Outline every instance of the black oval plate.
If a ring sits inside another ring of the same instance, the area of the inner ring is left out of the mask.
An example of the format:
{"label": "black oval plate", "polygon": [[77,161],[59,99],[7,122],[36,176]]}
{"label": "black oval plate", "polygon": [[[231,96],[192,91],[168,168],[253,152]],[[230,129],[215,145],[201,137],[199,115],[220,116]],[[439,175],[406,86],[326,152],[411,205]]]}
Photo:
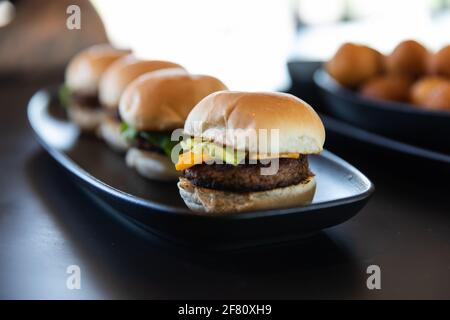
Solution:
{"label": "black oval plate", "polygon": [[343,222],[355,215],[367,202],[374,189],[373,184],[358,170],[341,159],[327,151],[310,157],[311,170],[316,173],[317,191],[312,204],[293,208],[242,213],[221,217],[210,217],[195,215],[188,209],[180,198],[176,184],[155,182],[141,178],[135,171],[127,167],[122,156],[113,152],[102,142],[94,137],[81,135],[76,126],[57,115],[61,108],[56,102],[54,90],[41,90],[34,95],[28,104],[28,119],[41,144],[55,160],[73,176],[80,185],[104,205],[115,210],[151,232],[179,243],[213,249],[223,249],[275,243],[298,239],[320,230]]}
{"label": "black oval plate", "polygon": [[314,74],[314,81],[321,91],[326,103],[323,107],[327,113],[339,119],[346,121],[359,127],[397,140],[443,152],[450,152],[450,112],[429,110],[418,108],[408,104],[385,101],[379,101],[363,97],[359,94],[338,84],[325,70],[319,69]]}

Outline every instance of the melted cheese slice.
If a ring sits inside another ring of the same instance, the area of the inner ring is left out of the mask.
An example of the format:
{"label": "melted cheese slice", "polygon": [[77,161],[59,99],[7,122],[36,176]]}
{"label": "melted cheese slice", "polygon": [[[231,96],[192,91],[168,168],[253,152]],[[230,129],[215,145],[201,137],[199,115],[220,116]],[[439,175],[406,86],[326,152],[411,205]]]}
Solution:
{"label": "melted cheese slice", "polygon": [[289,158],[298,159],[300,156],[300,154],[296,153],[283,153],[279,154],[255,154],[249,155],[249,159],[254,160],[272,159],[279,158]]}
{"label": "melted cheese slice", "polygon": [[[195,153],[191,150],[179,155],[178,161],[175,166],[177,170],[181,171],[191,167],[195,165],[200,164],[207,161],[213,160],[213,158],[206,152],[201,153],[203,154]],[[271,154],[260,155],[256,154],[250,155],[248,159],[254,160],[258,160],[280,158],[289,158],[298,159],[301,155],[297,153],[282,153],[277,155]]]}
{"label": "melted cheese slice", "polygon": [[197,164],[200,164],[206,161],[212,160],[212,159],[207,152],[203,152],[202,154],[192,152],[192,150],[183,153],[179,155],[178,161],[175,166],[176,170],[181,171],[179,170],[184,170]]}

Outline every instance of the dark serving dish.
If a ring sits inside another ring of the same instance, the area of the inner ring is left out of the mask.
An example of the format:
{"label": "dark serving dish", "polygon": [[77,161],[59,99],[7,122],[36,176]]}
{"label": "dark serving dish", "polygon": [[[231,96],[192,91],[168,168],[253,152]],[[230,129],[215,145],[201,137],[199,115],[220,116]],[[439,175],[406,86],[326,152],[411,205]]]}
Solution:
{"label": "dark serving dish", "polygon": [[181,244],[194,245],[212,249],[224,249],[257,245],[262,245],[299,239],[323,229],[343,222],[355,215],[367,202],[374,189],[373,184],[358,170],[328,151],[310,157],[311,169],[316,173],[317,191],[312,204],[291,208],[243,213],[220,217],[199,216],[188,210],[180,197],[175,183],[161,183],[143,179],[125,165],[123,156],[113,152],[103,143],[94,137],[81,134],[76,126],[66,121],[61,114],[62,107],[56,102],[55,90],[41,90],[34,95],[28,104],[28,115],[29,121],[41,144],[48,152],[75,180],[80,186],[104,205],[152,233]]}
{"label": "dark serving dish", "polygon": [[450,153],[450,112],[429,110],[422,109],[408,104],[386,101],[379,101],[363,97],[360,94],[342,86],[338,83],[321,68],[314,73],[314,81],[326,103],[322,107],[326,113],[366,130],[397,140],[442,152]]}
{"label": "dark serving dish", "polygon": [[320,114],[322,120],[327,130],[327,147],[337,152],[346,154],[350,150],[358,150],[379,160],[383,160],[388,166],[394,166],[393,160],[398,165],[396,169],[406,171],[410,170],[418,166],[426,166],[429,171],[437,174],[446,173],[450,173],[450,153],[440,152],[427,148],[404,142],[375,133],[369,131],[365,129],[349,123],[329,114],[327,110],[331,109],[323,100],[323,92],[314,82],[313,78],[314,74],[323,64],[323,62],[311,61],[289,61],[288,68],[292,81],[292,86],[288,92],[297,96],[311,103]]}
{"label": "dark serving dish", "polygon": [[327,143],[332,148],[341,151],[356,150],[379,157],[380,165],[391,166],[397,165],[397,170],[411,171],[418,167],[427,167],[429,174],[433,173],[439,175],[443,173],[450,174],[450,155],[430,150],[391,139],[381,135],[370,132],[324,114],[319,114],[327,130]]}

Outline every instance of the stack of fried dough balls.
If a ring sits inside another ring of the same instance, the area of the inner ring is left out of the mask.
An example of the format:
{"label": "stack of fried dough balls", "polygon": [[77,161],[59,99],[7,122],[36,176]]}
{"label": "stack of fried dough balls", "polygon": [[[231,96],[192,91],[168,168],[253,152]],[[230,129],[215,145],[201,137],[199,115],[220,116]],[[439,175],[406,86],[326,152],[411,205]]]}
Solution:
{"label": "stack of fried dough balls", "polygon": [[350,43],[343,44],[338,50],[333,57],[326,65],[327,72],[338,82],[344,86],[358,91],[364,96],[372,99],[385,100],[408,103],[420,108],[450,111],[450,45],[434,53],[431,52],[421,44],[413,40],[407,40],[398,44],[389,55],[384,55],[367,46]]}

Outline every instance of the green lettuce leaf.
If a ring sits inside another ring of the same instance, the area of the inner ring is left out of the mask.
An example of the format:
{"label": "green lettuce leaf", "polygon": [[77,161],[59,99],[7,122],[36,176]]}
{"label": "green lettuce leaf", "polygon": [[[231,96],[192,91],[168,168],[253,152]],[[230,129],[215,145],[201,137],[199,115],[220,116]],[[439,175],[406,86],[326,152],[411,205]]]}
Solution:
{"label": "green lettuce leaf", "polygon": [[198,139],[189,138],[189,139],[181,141],[181,145],[184,151],[192,150],[195,153],[201,153],[205,151],[212,157],[225,163],[233,165],[237,165],[243,161],[246,157],[247,152],[243,151],[234,150],[217,144],[209,141],[202,141]]}
{"label": "green lettuce leaf", "polygon": [[178,141],[172,141],[171,138],[171,133],[167,133],[151,132],[142,131],[137,134],[142,138],[146,140],[153,145],[160,147],[164,152],[166,155],[171,156],[172,149],[178,144]]}
{"label": "green lettuce leaf", "polygon": [[58,90],[58,98],[59,102],[62,107],[67,108],[69,104],[70,100],[70,95],[71,95],[70,91],[67,86],[63,84],[63,85],[60,86]]}
{"label": "green lettuce leaf", "polygon": [[126,139],[131,142],[137,137],[138,131],[126,123],[122,122],[120,127],[121,133],[125,138]]}
{"label": "green lettuce leaf", "polygon": [[122,134],[128,141],[132,142],[139,137],[146,140],[152,145],[156,146],[162,149],[167,156],[171,156],[172,149],[178,144],[178,141],[171,141],[171,133],[154,132],[142,131],[138,131],[134,128],[126,123],[122,123],[120,128]]}

